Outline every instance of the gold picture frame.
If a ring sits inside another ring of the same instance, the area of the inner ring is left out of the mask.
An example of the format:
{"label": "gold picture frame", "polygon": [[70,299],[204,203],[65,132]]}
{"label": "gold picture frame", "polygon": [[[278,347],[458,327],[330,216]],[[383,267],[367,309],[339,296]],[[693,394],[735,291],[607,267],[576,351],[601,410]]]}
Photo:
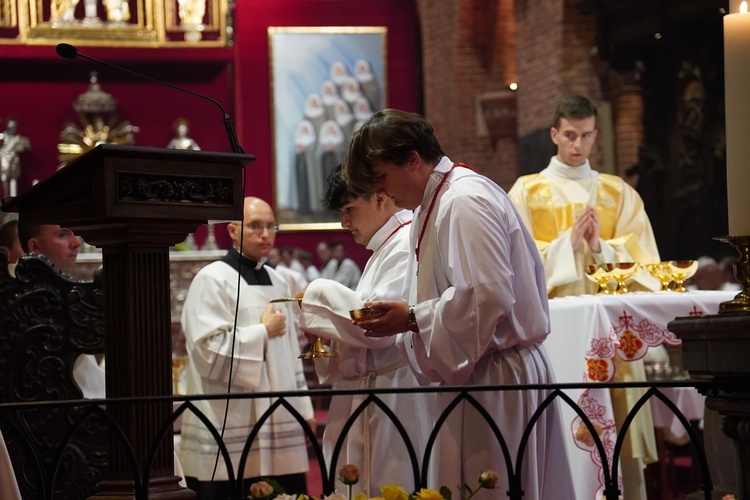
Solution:
{"label": "gold picture frame", "polygon": [[342,160],[352,133],[374,112],[386,107],[387,98],[387,28],[380,26],[337,27],[268,27],[272,131],[273,137],[273,200],[279,222],[284,230],[341,230],[339,214],[324,211],[321,202],[328,173]]}
{"label": "gold picture frame", "polygon": [[[54,45],[62,41],[78,45],[93,45],[107,47],[151,47],[182,46],[225,47],[228,42],[227,26],[228,0],[11,0],[10,7],[18,3],[18,31],[16,37],[3,39],[1,43],[18,43],[32,45]],[[8,7],[8,17],[15,11]],[[4,7],[9,0],[0,0]],[[3,6],[0,15],[6,12]]]}

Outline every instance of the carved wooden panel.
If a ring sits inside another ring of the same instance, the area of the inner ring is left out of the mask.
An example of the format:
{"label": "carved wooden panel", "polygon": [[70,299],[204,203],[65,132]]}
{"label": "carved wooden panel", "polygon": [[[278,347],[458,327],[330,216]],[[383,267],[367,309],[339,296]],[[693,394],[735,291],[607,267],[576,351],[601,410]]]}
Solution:
{"label": "carved wooden panel", "polygon": [[[29,402],[80,399],[82,394],[72,377],[73,365],[80,354],[104,353],[103,290],[92,282],[78,282],[57,270],[43,257],[25,255],[17,264],[15,278],[8,273],[5,252],[0,252],[0,375],[0,402]],[[80,418],[83,407],[6,411],[0,412],[0,427],[6,440],[23,498],[84,499],[96,490],[96,485],[102,475],[106,461],[104,430],[92,415],[85,419],[64,451],[56,476],[53,495],[43,490],[45,486],[51,484],[60,447],[73,425]]]}

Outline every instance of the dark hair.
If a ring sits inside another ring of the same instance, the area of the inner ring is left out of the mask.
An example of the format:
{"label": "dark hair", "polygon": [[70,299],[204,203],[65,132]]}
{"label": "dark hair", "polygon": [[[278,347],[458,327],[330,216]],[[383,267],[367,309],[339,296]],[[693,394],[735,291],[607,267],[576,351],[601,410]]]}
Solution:
{"label": "dark hair", "polygon": [[597,119],[598,115],[597,108],[590,99],[580,95],[573,95],[562,100],[558,104],[555,110],[554,121],[554,128],[560,128],[561,119],[565,118],[578,120],[593,117]]}
{"label": "dark hair", "polygon": [[380,177],[374,170],[374,162],[378,160],[400,166],[404,164],[412,152],[418,153],[423,160],[435,165],[444,154],[431,125],[420,115],[393,109],[385,109],[377,112],[354,134],[344,161],[344,176],[347,182],[349,191],[360,196],[373,193],[377,190]]}
{"label": "dark hair", "polygon": [[343,167],[339,163],[333,170],[327,178],[327,187],[322,202],[323,206],[328,210],[336,211],[340,211],[342,207],[352,199],[356,197],[349,191],[347,183],[342,174]]}
{"label": "dark hair", "polygon": [[28,241],[33,238],[38,236],[42,233],[43,224],[39,224],[27,223],[19,222],[18,227],[18,236],[22,247],[25,253],[29,253]]}
{"label": "dark hair", "polygon": [[12,248],[15,242],[18,238],[18,219],[13,219],[7,221],[0,226],[0,246]]}

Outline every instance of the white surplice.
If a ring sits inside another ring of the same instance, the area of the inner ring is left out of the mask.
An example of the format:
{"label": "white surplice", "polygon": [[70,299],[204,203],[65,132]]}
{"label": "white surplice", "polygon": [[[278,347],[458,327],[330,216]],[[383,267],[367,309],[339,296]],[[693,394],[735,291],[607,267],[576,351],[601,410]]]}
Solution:
{"label": "white surplice", "polygon": [[[595,292],[598,286],[586,277],[584,270],[586,265],[619,262],[635,262],[646,263],[659,262],[659,254],[652,228],[641,198],[636,191],[620,177],[599,173],[591,168],[589,162],[577,167],[568,166],[552,156],[549,166],[539,173],[520,177],[508,193],[524,223],[535,240],[545,266],[547,290],[550,298],[561,296],[576,295]],[[612,210],[614,221],[610,234],[600,234],[601,253],[595,254],[584,240],[577,251],[573,250],[570,235],[574,215],[586,205],[594,207],[599,211],[601,228],[605,231],[604,211]],[[540,219],[535,220],[533,213],[545,213],[555,220],[554,239],[541,235]],[[644,271],[635,280],[643,287],[639,290],[659,291],[660,283]],[[535,194],[529,192],[530,182],[544,180],[548,190]],[[602,180],[611,184],[613,196],[609,196],[606,190],[600,189]]]}
{"label": "white surplice", "polygon": [[[396,346],[394,337],[378,338],[366,337],[360,327],[353,324],[348,311],[362,307],[366,300],[406,300],[408,285],[406,266],[409,259],[409,226],[403,225],[412,219],[412,212],[404,210],[395,214],[373,236],[366,247],[374,252],[367,263],[356,290],[352,290],[335,281],[322,279],[315,280],[308,286],[303,299],[299,327],[304,331],[332,340],[331,349],[338,350],[338,357],[315,359],[316,368],[321,382],[333,384],[335,389],[386,388],[416,387],[418,382]],[[364,491],[370,496],[380,496],[380,485],[398,483],[409,489],[414,486],[414,477],[406,448],[396,428],[380,408],[372,404],[357,420],[348,433],[346,442],[336,464],[330,464],[334,447],[346,422],[366,397],[336,394],[332,399],[323,440],[323,446],[326,463],[337,469],[348,463],[358,466],[361,472],[360,481],[353,489],[353,493]],[[394,412],[407,431],[419,462],[431,428],[434,397],[429,394],[383,394],[376,396]]]}
{"label": "white surplice", "polygon": [[[249,285],[240,278],[240,297],[236,332],[233,328],[238,279],[238,272],[223,261],[216,261],[200,270],[191,284],[185,301],[182,318],[189,356],[188,370],[188,394],[221,394],[227,392],[232,357],[232,393],[307,390],[301,362],[298,358],[300,352],[293,320],[297,306],[295,302],[275,304],[287,316],[285,336],[268,339],[266,327],[259,321],[270,299],[289,296],[289,286],[276,271],[266,266],[273,286]],[[262,427],[249,456],[243,477],[305,473],[309,468],[304,431],[300,425],[284,408],[275,411]],[[210,481],[218,449],[213,438],[200,420],[188,411],[183,415],[180,458],[185,474],[203,481]],[[256,422],[275,400],[270,398],[234,400],[230,402],[223,439],[228,448],[236,472],[243,447]],[[193,402],[221,432],[226,405],[225,400]],[[313,418],[312,405],[308,397],[287,399],[306,421]],[[220,456],[215,480],[228,480],[226,467]]]}
{"label": "white surplice", "polygon": [[[419,333],[400,334],[398,341],[413,368],[434,381],[447,385],[505,385],[554,383],[554,375],[542,343],[549,331],[548,307],[543,267],[533,242],[504,191],[488,179],[465,168],[453,169],[438,194],[428,220],[428,209],[441,179],[451,170],[452,162],[444,156],[431,175],[415,217],[411,233],[412,249],[419,243],[420,253],[418,262],[410,258],[410,274],[415,277],[411,285],[410,303],[414,304]],[[494,499],[504,495],[508,485],[507,465],[499,446],[487,423],[472,406],[464,402],[454,410],[440,434],[437,448],[431,457],[430,488],[445,485],[452,489],[463,481],[474,486],[478,474],[491,468],[500,474],[496,491],[481,490],[474,498]],[[522,485],[527,499],[573,499],[573,492],[558,404],[552,404],[535,425],[524,451]],[[549,392],[530,390],[472,394],[489,413],[501,431],[510,451],[513,468],[523,430]],[[454,395],[438,397],[438,412],[450,402]],[[424,227],[424,237],[418,242],[418,235]]]}

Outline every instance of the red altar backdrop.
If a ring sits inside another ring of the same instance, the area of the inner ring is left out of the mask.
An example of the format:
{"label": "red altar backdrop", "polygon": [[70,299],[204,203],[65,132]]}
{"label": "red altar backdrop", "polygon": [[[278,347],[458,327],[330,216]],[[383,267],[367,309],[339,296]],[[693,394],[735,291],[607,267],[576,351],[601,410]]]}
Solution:
{"label": "red altar backdrop", "polygon": [[[311,26],[383,26],[387,28],[387,106],[421,112],[421,60],[419,54],[419,27],[415,2],[408,0],[243,0],[236,3],[233,46],[226,48],[183,48],[103,47],[87,44],[77,46],[80,52],[213,98],[222,103],[233,117],[239,141],[246,153],[256,154],[258,160],[247,169],[246,194],[273,200],[272,124],[270,95],[268,27]],[[190,134],[206,151],[230,151],[220,110],[211,103],[81,58],[74,60],[62,59],[56,54],[54,44],[34,46],[2,43],[0,47],[0,130],[5,128],[5,121],[10,115],[18,118],[18,133],[29,138],[31,148],[21,156],[22,175],[17,188],[21,194],[37,179],[46,178],[58,168],[58,137],[67,122],[81,125],[71,103],[89,88],[89,73],[96,69],[102,90],[116,98],[119,116],[140,129],[135,135],[135,145],[165,147],[174,135],[172,123],[181,116],[190,121]],[[346,243],[349,255],[363,267],[370,252],[353,242],[349,234],[343,231],[296,231],[278,234],[277,244],[295,246],[313,252],[318,241],[340,239]],[[223,247],[229,243],[221,226],[216,234]],[[195,237],[200,244],[205,236],[205,229],[200,229]]]}

